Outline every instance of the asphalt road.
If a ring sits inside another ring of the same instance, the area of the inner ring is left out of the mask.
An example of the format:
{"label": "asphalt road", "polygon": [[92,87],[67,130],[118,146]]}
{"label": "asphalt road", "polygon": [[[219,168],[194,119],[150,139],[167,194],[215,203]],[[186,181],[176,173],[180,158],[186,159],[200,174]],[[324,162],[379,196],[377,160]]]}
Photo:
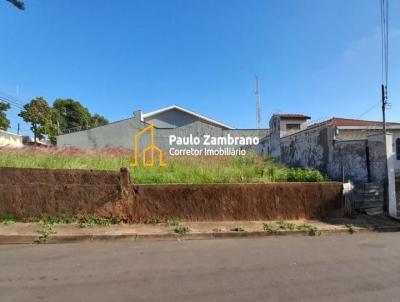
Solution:
{"label": "asphalt road", "polygon": [[86,302],[99,301],[289,301],[400,301],[400,233],[382,233],[309,237],[277,237],[253,239],[228,239],[204,241],[160,242],[104,242],[77,244],[45,245],[16,245],[0,246],[0,301],[53,301],[82,301]]}

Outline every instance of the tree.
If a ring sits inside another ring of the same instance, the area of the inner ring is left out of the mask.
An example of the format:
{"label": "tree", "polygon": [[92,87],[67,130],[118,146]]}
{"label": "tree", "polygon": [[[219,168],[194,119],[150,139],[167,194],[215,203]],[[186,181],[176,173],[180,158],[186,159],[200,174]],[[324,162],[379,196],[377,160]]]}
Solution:
{"label": "tree", "polygon": [[6,115],[5,111],[6,111],[11,108],[9,103],[5,103],[0,101],[0,129],[3,130],[7,131],[10,126],[10,122]]}
{"label": "tree", "polygon": [[109,122],[105,117],[100,115],[96,113],[91,118],[91,122],[90,126],[93,127],[95,127],[105,125],[109,123]]}
{"label": "tree", "polygon": [[53,108],[56,112],[61,133],[64,132],[68,129],[75,128],[81,129],[82,128],[89,128],[91,119],[91,116],[87,108],[86,108],[78,101],[71,99],[56,99],[53,104]]}
{"label": "tree", "polygon": [[19,114],[20,118],[21,116],[25,122],[31,123],[31,129],[34,134],[34,138],[36,143],[37,138],[42,139],[44,134],[48,134],[49,129],[52,122],[52,112],[51,108],[46,100],[42,97],[38,97],[30,101],[30,103],[25,104],[23,108],[24,108]]}
{"label": "tree", "polygon": [[98,114],[91,115],[88,109],[79,102],[72,99],[56,99],[53,104],[53,109],[56,110],[54,123],[59,124],[59,131],[63,133],[64,132],[69,129],[73,129],[74,128],[79,130],[86,129],[102,125],[108,124],[108,120],[104,117]]}
{"label": "tree", "polygon": [[52,108],[51,109],[50,117],[43,126],[43,133],[47,134],[48,138],[49,139],[51,143],[55,145],[57,143],[58,127],[58,112]]}
{"label": "tree", "polygon": [[23,1],[17,0],[5,0],[11,3],[16,7],[21,10],[25,10],[25,5]]}

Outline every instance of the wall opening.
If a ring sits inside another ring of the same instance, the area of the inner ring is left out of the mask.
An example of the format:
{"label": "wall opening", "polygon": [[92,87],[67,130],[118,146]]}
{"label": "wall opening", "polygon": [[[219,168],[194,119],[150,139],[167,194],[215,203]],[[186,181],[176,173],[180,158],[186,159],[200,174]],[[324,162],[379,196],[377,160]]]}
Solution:
{"label": "wall opening", "polygon": [[399,160],[400,160],[400,138],[397,138],[396,141],[396,159]]}

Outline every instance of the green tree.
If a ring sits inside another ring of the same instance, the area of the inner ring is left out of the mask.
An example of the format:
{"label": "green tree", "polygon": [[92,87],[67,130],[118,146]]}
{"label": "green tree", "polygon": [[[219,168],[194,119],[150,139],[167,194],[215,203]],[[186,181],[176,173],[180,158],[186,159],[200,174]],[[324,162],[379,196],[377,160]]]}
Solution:
{"label": "green tree", "polygon": [[10,126],[10,122],[6,115],[5,110],[6,112],[9,108],[10,110],[10,104],[6,103],[0,101],[0,129],[3,130],[7,131]]}
{"label": "green tree", "polygon": [[52,110],[47,101],[43,97],[39,97],[30,101],[30,103],[25,104],[23,108],[25,108],[18,115],[23,118],[24,121],[31,124],[31,129],[34,134],[35,142],[37,138],[42,139],[44,134],[48,134],[50,127],[50,123],[52,123]]}
{"label": "green tree", "polygon": [[59,125],[59,131],[62,133],[69,129],[86,129],[107,124],[108,124],[108,120],[104,117],[98,114],[91,115],[88,109],[79,102],[72,99],[56,99],[53,104],[53,109],[56,111],[53,120],[54,123]]}
{"label": "green tree", "polygon": [[92,116],[91,117],[91,122],[90,126],[93,127],[95,127],[105,125],[109,123],[109,122],[105,117],[100,115],[96,113]]}
{"label": "green tree", "polygon": [[58,113],[56,110],[52,109],[51,110],[50,117],[43,126],[43,131],[46,135],[47,133],[48,138],[51,142],[51,143],[55,145],[57,142],[58,127],[57,122],[58,124]]}
{"label": "green tree", "polygon": [[25,10],[25,5],[23,1],[17,0],[5,0],[11,3],[16,7],[21,10]]}
{"label": "green tree", "polygon": [[91,119],[91,116],[87,108],[86,108],[78,101],[71,99],[56,99],[53,104],[53,108],[56,112],[57,118],[58,118],[59,128],[61,132],[65,132],[67,129],[76,128],[78,129],[83,128],[89,128]]}

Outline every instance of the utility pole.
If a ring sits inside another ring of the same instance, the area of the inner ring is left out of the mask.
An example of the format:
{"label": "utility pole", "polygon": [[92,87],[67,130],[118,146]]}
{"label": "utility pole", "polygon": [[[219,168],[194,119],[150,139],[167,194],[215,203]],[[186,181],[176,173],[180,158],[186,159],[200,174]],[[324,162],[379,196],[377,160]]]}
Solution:
{"label": "utility pole", "polygon": [[261,127],[261,105],[260,101],[259,86],[259,79],[257,75],[256,78],[256,88],[255,92],[256,98],[256,114],[257,128],[260,129]]}
{"label": "utility pole", "polygon": [[[389,0],[380,0],[381,16],[381,43],[382,51],[382,78],[381,91],[382,113],[382,122],[383,138],[385,158],[385,166],[384,189],[384,194],[385,198],[384,207],[384,211],[388,213],[389,207],[389,197],[391,193],[389,191],[389,177],[387,136],[386,117],[386,110],[388,103],[388,66],[389,58]],[[392,146],[388,147],[392,149]]]}
{"label": "utility pole", "polygon": [[385,137],[385,142],[386,140],[386,136],[387,132],[386,125],[386,118],[385,114],[387,103],[388,105],[387,87],[387,86],[382,84],[381,87],[382,106],[382,113],[383,129],[383,133]]}
{"label": "utility pole", "polygon": [[383,84],[381,85],[382,103],[382,121],[383,139],[385,158],[385,163],[384,167],[385,167],[384,188],[384,211],[386,212],[388,211],[389,203],[389,196],[388,171],[387,154],[388,150],[387,149],[387,138],[386,119],[386,115],[385,117],[387,102],[388,104],[387,97],[387,86]]}

